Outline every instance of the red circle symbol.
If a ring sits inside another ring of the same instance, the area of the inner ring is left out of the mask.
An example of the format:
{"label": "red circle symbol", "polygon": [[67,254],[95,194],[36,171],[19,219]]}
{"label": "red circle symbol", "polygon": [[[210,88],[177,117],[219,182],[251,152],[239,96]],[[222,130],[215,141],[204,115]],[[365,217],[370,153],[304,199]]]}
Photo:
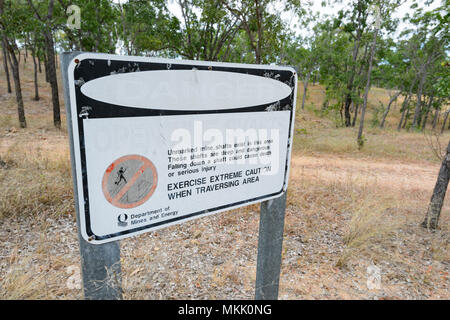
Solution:
{"label": "red circle symbol", "polygon": [[128,155],[119,158],[108,166],[104,174],[102,181],[102,188],[105,198],[113,205],[120,208],[134,208],[146,202],[152,195],[156,188],[158,178],[156,168],[150,160],[140,155]]}

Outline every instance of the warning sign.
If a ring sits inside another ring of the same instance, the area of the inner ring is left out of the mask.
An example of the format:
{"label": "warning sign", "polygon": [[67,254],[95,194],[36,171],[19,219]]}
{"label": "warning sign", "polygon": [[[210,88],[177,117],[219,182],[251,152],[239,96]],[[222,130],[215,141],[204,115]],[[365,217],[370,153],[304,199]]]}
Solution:
{"label": "warning sign", "polygon": [[287,190],[295,115],[297,76],[294,68],[271,65],[255,65],[122,56],[105,54],[82,53],[65,56],[67,64],[62,68],[66,87],[68,126],[72,145],[71,152],[73,160],[80,233],[84,239],[94,244],[105,243],[224,211],[279,197]]}
{"label": "warning sign", "polygon": [[116,160],[108,166],[103,177],[102,184],[102,189],[106,199],[115,206],[121,208],[133,208],[142,204],[148,200],[155,191],[157,184],[157,173],[156,169],[151,161],[144,157],[139,155],[127,155]]}

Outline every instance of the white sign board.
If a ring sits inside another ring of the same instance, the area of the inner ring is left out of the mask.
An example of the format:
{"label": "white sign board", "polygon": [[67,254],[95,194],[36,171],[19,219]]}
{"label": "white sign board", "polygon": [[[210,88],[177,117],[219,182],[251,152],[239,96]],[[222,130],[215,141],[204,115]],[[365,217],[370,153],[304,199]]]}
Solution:
{"label": "white sign board", "polygon": [[84,53],[75,57],[68,67],[71,127],[72,134],[81,232],[83,238],[93,243],[104,243],[222,211],[278,197],[286,191],[294,123],[297,79],[295,71],[287,67],[176,60]]}

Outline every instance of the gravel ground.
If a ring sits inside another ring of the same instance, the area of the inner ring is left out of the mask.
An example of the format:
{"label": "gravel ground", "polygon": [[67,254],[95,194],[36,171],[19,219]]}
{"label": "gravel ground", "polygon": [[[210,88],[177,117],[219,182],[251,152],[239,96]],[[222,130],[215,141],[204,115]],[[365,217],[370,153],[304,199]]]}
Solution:
{"label": "gravel ground", "polygon": [[[258,207],[254,205],[248,208],[217,214],[120,241],[124,299],[253,299],[256,267],[258,227],[259,222]],[[336,267],[336,263],[346,249],[343,243],[344,232],[336,223],[312,232],[305,232],[306,225],[293,207],[288,206],[283,251],[283,262],[280,281],[280,299],[449,299],[448,274],[450,266],[448,261],[436,261],[431,258],[431,247],[437,243],[448,243],[448,235],[443,232],[429,233],[413,224],[407,225],[401,231],[401,237],[393,239],[394,252],[401,258],[390,262],[379,258],[376,262],[381,271],[381,289],[368,290],[366,268],[373,263],[371,254],[360,254],[341,268]],[[0,272],[2,284],[2,298],[59,299],[81,299],[78,244],[75,220],[68,215],[57,218],[10,218],[2,220],[0,230]],[[405,233],[408,241],[413,242],[415,246],[405,242]],[[392,257],[392,248],[385,248],[389,253]],[[422,247],[422,251],[417,251],[417,246]]]}

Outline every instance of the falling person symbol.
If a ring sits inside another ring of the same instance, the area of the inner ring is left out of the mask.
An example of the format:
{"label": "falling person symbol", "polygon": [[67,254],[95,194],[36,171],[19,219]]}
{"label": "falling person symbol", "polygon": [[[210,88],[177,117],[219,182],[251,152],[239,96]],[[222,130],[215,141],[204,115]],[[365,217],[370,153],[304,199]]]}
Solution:
{"label": "falling person symbol", "polygon": [[126,155],[117,159],[106,168],[102,181],[102,189],[107,201],[119,208],[134,208],[144,203],[151,197],[157,186],[157,172],[155,167],[149,159],[139,155]]}
{"label": "falling person symbol", "polygon": [[124,176],[125,171],[127,170],[122,167],[121,166],[117,173],[117,180],[115,182],[116,186],[117,185],[123,180],[124,180],[126,184],[127,182],[127,181],[125,177]]}

